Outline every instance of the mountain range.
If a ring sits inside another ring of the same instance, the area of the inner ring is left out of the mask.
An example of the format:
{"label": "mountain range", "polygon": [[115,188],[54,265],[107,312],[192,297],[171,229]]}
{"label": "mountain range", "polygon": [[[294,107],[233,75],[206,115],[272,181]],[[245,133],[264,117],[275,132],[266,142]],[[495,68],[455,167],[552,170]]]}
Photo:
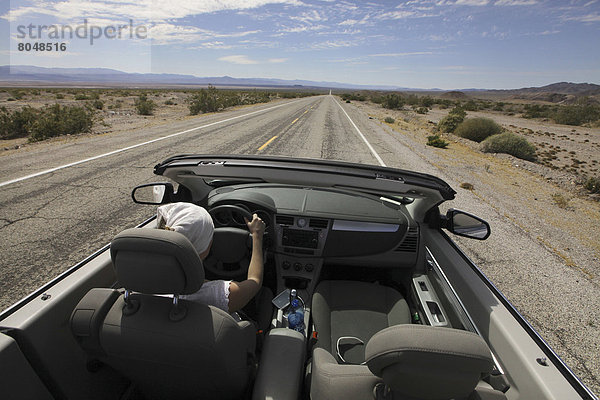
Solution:
{"label": "mountain range", "polygon": [[[105,68],[50,68],[22,65],[0,66],[0,85],[4,84],[13,85],[60,85],[89,86],[93,85],[108,86],[205,86],[209,84],[217,86],[300,88],[342,89],[365,90],[411,91],[444,91],[436,88],[430,89],[409,88],[383,85],[361,85],[337,82],[298,80],[289,80],[269,78],[235,78],[227,76],[215,77],[201,77],[193,75],[144,73],[131,73]],[[539,87],[535,87],[506,90],[490,90],[490,92],[502,93],[508,95],[520,95],[537,96],[549,93],[580,96],[595,96],[600,95],[600,85],[588,83],[577,83],[561,82]],[[464,92],[481,91],[486,89],[457,89]]]}
{"label": "mountain range", "polygon": [[360,85],[334,82],[299,80],[290,80],[267,78],[235,78],[227,76],[215,77],[200,77],[192,75],[175,74],[137,73],[131,73],[105,68],[48,68],[22,65],[10,66],[0,66],[0,82],[13,83],[19,82],[26,83],[62,84],[113,85],[162,85],[166,86],[179,85],[183,86],[200,85],[259,87],[297,87],[342,89],[401,90],[408,89],[391,86],[373,85]]}

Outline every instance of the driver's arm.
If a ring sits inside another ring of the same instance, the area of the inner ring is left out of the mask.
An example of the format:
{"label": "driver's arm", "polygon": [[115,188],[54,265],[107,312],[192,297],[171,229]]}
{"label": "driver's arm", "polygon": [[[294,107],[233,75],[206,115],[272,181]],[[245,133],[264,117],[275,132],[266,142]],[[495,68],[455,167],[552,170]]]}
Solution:
{"label": "driver's arm", "polygon": [[254,213],[252,221],[246,221],[249,230],[252,235],[253,245],[252,254],[248,270],[247,279],[241,282],[232,281],[230,284],[229,303],[229,312],[234,312],[243,308],[258,292],[262,286],[263,274],[263,254],[262,249],[265,226],[264,222]]}

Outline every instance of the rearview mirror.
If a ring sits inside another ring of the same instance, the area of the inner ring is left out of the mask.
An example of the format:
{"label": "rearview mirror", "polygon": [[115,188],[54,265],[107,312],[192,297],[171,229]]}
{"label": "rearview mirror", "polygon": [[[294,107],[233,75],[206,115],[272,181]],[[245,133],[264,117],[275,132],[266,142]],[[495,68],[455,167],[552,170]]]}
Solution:
{"label": "rearview mirror", "polygon": [[446,229],[455,234],[461,236],[481,240],[485,240],[490,236],[491,232],[490,226],[487,222],[480,218],[460,210],[450,209],[446,215]]}
{"label": "rearview mirror", "polygon": [[174,194],[174,189],[171,183],[163,182],[165,183],[154,183],[141,185],[134,188],[132,192],[132,198],[135,203],[142,204],[147,204],[158,205],[172,202]]}

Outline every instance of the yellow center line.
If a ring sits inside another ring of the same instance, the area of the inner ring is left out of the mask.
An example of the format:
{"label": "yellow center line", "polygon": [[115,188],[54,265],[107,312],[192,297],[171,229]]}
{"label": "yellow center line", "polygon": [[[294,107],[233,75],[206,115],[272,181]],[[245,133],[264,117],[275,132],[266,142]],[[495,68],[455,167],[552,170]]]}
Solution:
{"label": "yellow center line", "polygon": [[295,121],[294,119],[290,125],[292,125],[296,122],[297,122],[299,118],[296,118]]}
{"label": "yellow center line", "polygon": [[262,151],[265,148],[279,136],[274,136],[265,143],[260,147],[259,146],[258,151]]}

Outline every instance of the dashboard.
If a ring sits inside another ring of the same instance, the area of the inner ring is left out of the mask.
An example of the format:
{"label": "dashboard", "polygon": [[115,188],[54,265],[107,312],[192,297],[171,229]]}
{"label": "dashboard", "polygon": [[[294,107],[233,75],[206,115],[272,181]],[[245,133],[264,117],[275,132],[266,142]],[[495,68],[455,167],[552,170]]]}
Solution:
{"label": "dashboard", "polygon": [[[378,263],[388,264],[397,266],[399,262],[414,265],[418,249],[418,227],[402,204],[387,202],[376,196],[344,190],[300,187],[288,185],[255,184],[220,187],[212,191],[208,199],[208,208],[227,204],[241,207],[252,213],[257,213],[267,226],[267,244],[272,253],[291,256],[289,260],[296,264],[297,259],[308,258],[328,259],[341,261],[374,256]],[[232,212],[214,215],[216,227],[223,226],[246,227],[243,217]],[[302,264],[304,268],[311,269],[310,264]]]}

